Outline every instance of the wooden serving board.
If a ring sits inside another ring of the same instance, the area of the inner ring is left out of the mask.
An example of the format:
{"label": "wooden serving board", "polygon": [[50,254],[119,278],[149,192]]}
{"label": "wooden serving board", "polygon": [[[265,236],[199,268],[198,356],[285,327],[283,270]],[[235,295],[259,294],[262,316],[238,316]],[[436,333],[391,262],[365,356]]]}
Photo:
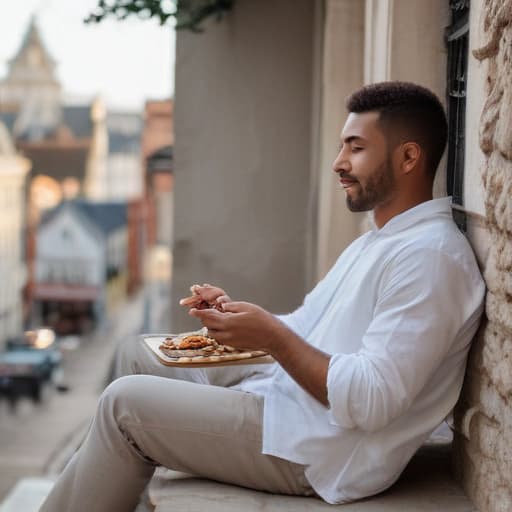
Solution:
{"label": "wooden serving board", "polygon": [[213,362],[206,362],[202,361],[194,362],[179,362],[169,357],[162,352],[158,347],[162,344],[166,337],[175,336],[172,334],[145,334],[141,336],[142,340],[161,363],[167,366],[180,367],[201,367],[224,366],[256,364],[266,364],[273,363],[274,359],[269,355],[260,356],[241,359]]}

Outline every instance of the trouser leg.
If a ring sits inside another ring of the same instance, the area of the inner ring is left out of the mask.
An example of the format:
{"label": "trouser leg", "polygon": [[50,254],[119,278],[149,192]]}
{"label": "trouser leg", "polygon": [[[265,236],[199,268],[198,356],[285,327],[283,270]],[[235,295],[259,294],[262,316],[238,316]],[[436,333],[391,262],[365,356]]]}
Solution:
{"label": "trouser leg", "polygon": [[277,493],[308,495],[312,492],[303,475],[303,467],[281,459],[261,454],[262,416],[263,400],[255,395],[229,389],[149,376],[132,376],[119,379],[110,385],[102,395],[93,425],[84,444],[67,467],[40,512],[83,512],[93,510],[97,512],[132,512],[144,487],[153,473],[154,466],[158,465],[220,481]]}

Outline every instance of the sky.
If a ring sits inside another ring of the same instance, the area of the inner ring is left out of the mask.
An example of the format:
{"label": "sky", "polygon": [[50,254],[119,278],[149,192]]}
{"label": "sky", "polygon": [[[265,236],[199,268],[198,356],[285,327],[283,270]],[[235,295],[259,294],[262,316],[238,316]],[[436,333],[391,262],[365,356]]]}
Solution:
{"label": "sky", "polygon": [[7,70],[7,61],[13,57],[20,46],[32,15],[35,15],[46,48],[57,63],[56,74],[63,87],[66,103],[86,102],[100,93],[109,108],[135,111],[142,109],[145,99],[160,99],[172,96],[174,88],[174,55],[175,41],[173,28],[168,26],[162,27],[154,20],[129,19],[122,21],[107,19],[98,24],[84,24],[83,20],[96,6],[99,0],[0,0],[0,80],[5,77]]}

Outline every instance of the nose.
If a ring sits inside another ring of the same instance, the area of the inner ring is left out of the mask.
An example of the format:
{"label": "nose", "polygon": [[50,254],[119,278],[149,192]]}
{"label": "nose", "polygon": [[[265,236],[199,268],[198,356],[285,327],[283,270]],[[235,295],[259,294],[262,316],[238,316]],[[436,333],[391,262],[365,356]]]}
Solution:
{"label": "nose", "polygon": [[339,152],[332,165],[332,171],[338,174],[350,172],[350,163],[347,159],[343,147]]}

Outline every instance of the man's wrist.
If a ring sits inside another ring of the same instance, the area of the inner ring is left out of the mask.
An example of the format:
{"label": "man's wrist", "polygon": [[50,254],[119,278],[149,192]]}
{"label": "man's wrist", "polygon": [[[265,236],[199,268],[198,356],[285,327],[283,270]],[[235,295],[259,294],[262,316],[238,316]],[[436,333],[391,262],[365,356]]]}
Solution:
{"label": "man's wrist", "polygon": [[279,319],[275,318],[275,327],[267,339],[267,347],[265,348],[275,359],[280,360],[287,357],[287,354],[290,350],[292,344],[293,346],[293,339],[297,337],[292,330]]}

